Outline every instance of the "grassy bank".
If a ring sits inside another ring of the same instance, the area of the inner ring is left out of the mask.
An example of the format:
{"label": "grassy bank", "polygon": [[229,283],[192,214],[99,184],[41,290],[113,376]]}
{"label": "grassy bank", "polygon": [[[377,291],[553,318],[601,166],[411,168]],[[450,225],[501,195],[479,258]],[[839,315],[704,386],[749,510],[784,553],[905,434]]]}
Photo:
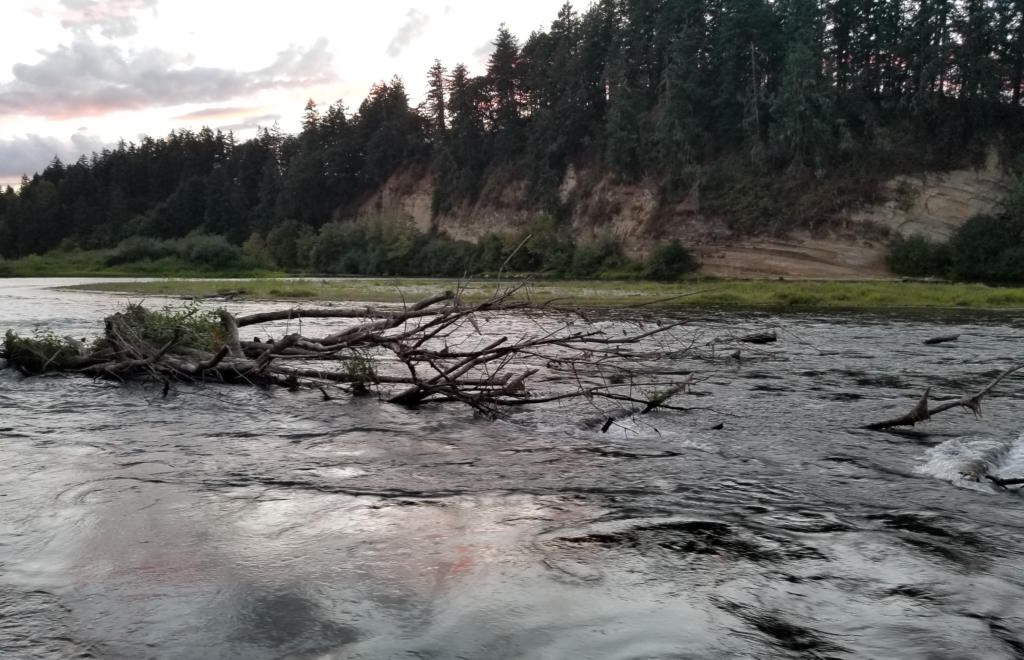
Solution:
{"label": "grassy bank", "polygon": [[169,256],[157,259],[150,259],[117,265],[108,265],[108,260],[115,250],[77,250],[61,251],[57,250],[41,255],[33,255],[15,260],[0,260],[0,277],[208,277],[215,278],[238,277],[270,277],[284,274],[263,268],[255,268],[243,265],[228,267],[206,268],[177,257]]}
{"label": "grassy bank", "polygon": [[[876,309],[895,308],[1024,309],[1024,288],[996,288],[983,285],[885,281],[852,282],[756,280],[697,280],[689,282],[663,283],[636,281],[541,281],[531,286],[529,293],[534,300],[559,299],[560,303],[590,306],[625,306],[650,304],[665,307],[721,306],[779,308]],[[228,292],[247,299],[330,301],[395,302],[410,301],[456,285],[456,281],[421,279],[354,279],[332,280],[302,279],[292,280],[254,279],[250,280],[169,280],[141,283],[109,283],[85,285],[72,288],[126,293],[141,296],[211,296]],[[483,298],[494,290],[495,282],[479,281],[467,286],[464,297],[470,300]]]}

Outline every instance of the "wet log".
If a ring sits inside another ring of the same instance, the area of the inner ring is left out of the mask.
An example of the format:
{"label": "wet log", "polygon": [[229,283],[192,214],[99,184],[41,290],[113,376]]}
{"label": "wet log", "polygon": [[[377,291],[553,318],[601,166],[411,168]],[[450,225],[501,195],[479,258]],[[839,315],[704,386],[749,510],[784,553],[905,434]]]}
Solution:
{"label": "wet log", "polygon": [[771,333],[765,332],[754,333],[743,336],[738,339],[740,342],[758,345],[763,345],[777,342],[777,335],[773,330]]}
{"label": "wet log", "polygon": [[312,309],[296,308],[258,313],[237,318],[237,327],[242,327],[278,321],[296,320],[307,318],[327,319],[334,318],[357,319],[392,319],[398,317],[405,319],[419,318],[434,315],[438,311],[427,309],[439,303],[452,300],[456,297],[453,292],[447,291],[441,294],[424,299],[406,309],[398,311],[381,311],[371,307],[357,308],[316,308]]}
{"label": "wet log", "polygon": [[670,399],[680,393],[688,392],[693,381],[692,375],[686,380],[676,384],[661,392],[656,393],[647,400],[642,409],[632,408],[621,408],[609,414],[601,428],[602,433],[606,433],[615,422],[636,415],[646,415],[661,407],[665,407]]}
{"label": "wet log", "polygon": [[219,315],[225,335],[225,343],[231,356],[238,358],[244,358],[245,356],[239,337],[239,328],[235,319],[232,315],[225,310],[221,308]]}
{"label": "wet log", "polygon": [[1024,485],[1024,478],[1001,479],[990,475],[986,475],[986,478],[997,485],[1004,488],[1008,486]]}
{"label": "wet log", "polygon": [[981,417],[982,413],[981,405],[984,398],[990,393],[1006,378],[1024,367],[1024,363],[1008,369],[1003,372],[986,386],[974,393],[953,401],[946,402],[933,408],[929,408],[929,397],[931,388],[927,388],[913,409],[908,413],[898,417],[866,425],[864,428],[871,430],[883,430],[898,427],[914,426],[919,423],[926,421],[938,414],[956,408],[963,408],[970,411],[977,417]]}
{"label": "wet log", "polygon": [[229,348],[225,345],[211,358],[207,361],[196,364],[192,369],[193,376],[201,376],[205,371],[216,368],[229,353]]}
{"label": "wet log", "polygon": [[960,336],[959,334],[951,334],[949,335],[943,335],[930,338],[924,341],[924,345],[936,345],[944,343],[952,342],[958,340]]}
{"label": "wet log", "polygon": [[[696,343],[691,339],[680,343],[672,334],[678,323],[651,326],[636,322],[636,335],[624,329],[612,336],[583,314],[543,316],[517,339],[487,337],[486,325],[497,318],[491,314],[553,309],[512,298],[520,287],[503,287],[486,301],[466,306],[449,290],[400,309],[287,309],[236,318],[226,310],[149,311],[136,304],[106,318],[103,337],[90,348],[75,339],[23,339],[9,332],[0,356],[27,373],[68,372],[119,381],[142,380],[160,383],[166,393],[172,382],[203,384],[215,383],[319,389],[329,384],[364,391],[371,387],[386,401],[400,405],[459,402],[491,416],[503,408],[582,398],[595,408],[600,400],[629,405],[630,414],[644,414],[656,409],[682,410],[667,404],[668,399],[687,390],[692,379],[665,383],[666,374],[640,364],[685,355]],[[354,324],[336,329],[320,339],[294,333],[272,340],[241,342],[238,328],[297,318],[354,319]],[[288,366],[298,360],[307,361],[310,368]],[[538,378],[550,391],[537,392]],[[638,391],[657,394],[635,396]]]}

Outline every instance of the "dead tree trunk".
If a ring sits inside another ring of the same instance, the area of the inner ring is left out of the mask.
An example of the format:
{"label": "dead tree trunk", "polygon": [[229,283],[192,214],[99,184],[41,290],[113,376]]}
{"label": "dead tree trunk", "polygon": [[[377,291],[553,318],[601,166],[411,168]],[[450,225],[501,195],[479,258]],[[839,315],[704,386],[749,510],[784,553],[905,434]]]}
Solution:
{"label": "dead tree trunk", "polygon": [[[459,402],[491,415],[503,408],[578,398],[631,403],[640,412],[669,407],[668,399],[685,392],[692,376],[683,382],[665,381],[665,371],[637,369],[638,362],[685,354],[693,344],[673,336],[678,324],[610,337],[580,314],[529,303],[515,297],[521,287],[510,287],[477,304],[465,305],[450,290],[398,309],[362,308],[289,309],[235,317],[224,308],[198,319],[189,315],[172,318],[136,305],[107,318],[103,338],[93,349],[85,352],[80,344],[44,342],[8,334],[1,356],[28,375],[58,371],[123,381],[148,380],[163,383],[225,383],[323,390],[325,386],[373,387],[389,403],[411,406],[434,402]],[[240,341],[238,328],[302,318],[345,319],[353,322],[317,338],[291,333],[271,343]],[[519,319],[532,314],[534,331],[499,337],[487,336],[487,329],[512,313]],[[531,383],[542,376],[550,391],[537,392]],[[167,328],[174,318],[185,327]],[[658,393],[638,397],[635,392]]]}
{"label": "dead tree trunk", "polygon": [[926,421],[938,414],[959,407],[971,411],[976,417],[980,417],[982,413],[981,405],[984,398],[1007,377],[1024,367],[1024,363],[1008,369],[1003,372],[986,386],[974,393],[965,396],[959,399],[941,404],[933,408],[929,408],[929,397],[931,388],[927,388],[915,407],[908,413],[898,417],[866,425],[864,428],[871,430],[883,430],[896,427],[914,426],[919,423]]}

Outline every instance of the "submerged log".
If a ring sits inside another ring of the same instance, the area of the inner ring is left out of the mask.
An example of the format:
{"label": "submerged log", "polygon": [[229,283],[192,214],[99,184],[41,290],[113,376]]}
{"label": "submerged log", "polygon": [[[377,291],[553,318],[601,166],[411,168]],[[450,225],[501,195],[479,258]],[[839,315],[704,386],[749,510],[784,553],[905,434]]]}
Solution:
{"label": "submerged log", "polygon": [[960,336],[959,334],[950,334],[948,335],[943,335],[930,338],[924,341],[924,345],[936,345],[944,343],[952,342],[958,340]]}
{"label": "submerged log", "polygon": [[763,345],[777,342],[777,334],[773,331],[771,332],[759,332],[746,335],[739,338],[740,342],[758,345]]}
{"label": "submerged log", "polygon": [[929,408],[929,395],[932,388],[927,388],[915,406],[909,413],[890,419],[866,425],[864,428],[871,430],[883,430],[898,427],[914,426],[919,423],[926,421],[938,414],[959,407],[970,411],[977,417],[981,417],[982,411],[981,405],[984,397],[991,393],[1004,379],[1024,367],[1024,363],[1007,369],[987,385],[976,392],[964,396],[959,399],[943,403],[933,408]]}
{"label": "submerged log", "polygon": [[990,475],[986,475],[986,478],[997,485],[1004,488],[1008,486],[1024,485],[1024,478],[1001,479]]}

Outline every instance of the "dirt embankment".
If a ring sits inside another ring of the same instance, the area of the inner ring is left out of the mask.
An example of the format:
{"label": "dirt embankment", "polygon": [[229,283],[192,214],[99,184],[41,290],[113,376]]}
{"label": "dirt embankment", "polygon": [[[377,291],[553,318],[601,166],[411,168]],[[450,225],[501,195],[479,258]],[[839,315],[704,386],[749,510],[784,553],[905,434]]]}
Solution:
{"label": "dirt embankment", "polygon": [[[660,206],[656,188],[650,184],[622,184],[570,167],[560,185],[559,195],[571,210],[573,229],[579,240],[586,241],[611,234],[634,256],[644,255],[657,240],[678,238],[700,257],[706,274],[732,277],[869,278],[890,276],[885,259],[892,236],[921,234],[935,240],[944,240],[972,215],[999,211],[1012,182],[993,151],[982,168],[899,176],[884,184],[882,203],[850,209],[828,225],[835,228],[825,232],[793,232],[785,238],[753,237],[738,239],[729,233],[721,221],[701,214],[699,199],[688,199],[667,209]],[[525,184],[504,186],[493,201],[463,206],[450,213],[434,217],[432,210],[433,183],[428,173],[404,172],[394,176],[360,208],[360,215],[387,214],[406,216],[422,230],[438,229],[457,239],[475,240],[486,233],[516,232],[527,226],[537,213],[527,205]]]}

